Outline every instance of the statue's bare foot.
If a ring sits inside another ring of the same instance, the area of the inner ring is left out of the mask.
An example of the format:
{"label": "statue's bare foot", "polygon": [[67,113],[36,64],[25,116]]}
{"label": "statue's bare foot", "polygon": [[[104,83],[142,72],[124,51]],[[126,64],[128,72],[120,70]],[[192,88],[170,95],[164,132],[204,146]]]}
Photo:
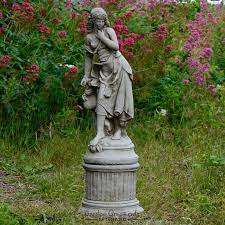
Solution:
{"label": "statue's bare foot", "polygon": [[121,138],[121,129],[118,129],[114,134],[111,139],[114,140],[120,140]]}
{"label": "statue's bare foot", "polygon": [[99,144],[98,144],[94,146],[90,145],[88,146],[90,151],[90,152],[94,153],[103,151],[102,150],[102,146]]}
{"label": "statue's bare foot", "polygon": [[103,137],[105,137],[105,135],[103,134],[97,134],[96,136],[90,143],[91,146],[96,146]]}

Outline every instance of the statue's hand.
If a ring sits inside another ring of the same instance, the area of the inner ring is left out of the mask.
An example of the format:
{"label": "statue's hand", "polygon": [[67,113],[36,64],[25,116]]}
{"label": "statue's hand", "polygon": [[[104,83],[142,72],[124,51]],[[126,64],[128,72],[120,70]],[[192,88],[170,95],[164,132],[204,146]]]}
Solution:
{"label": "statue's hand", "polygon": [[88,82],[88,78],[85,76],[84,75],[83,79],[82,79],[80,84],[82,85],[80,86],[86,86]]}
{"label": "statue's hand", "polygon": [[98,30],[97,36],[100,40],[104,39],[105,35],[104,36],[104,31],[102,30]]}
{"label": "statue's hand", "polygon": [[83,101],[87,101],[88,99],[86,94],[83,94],[82,97]]}

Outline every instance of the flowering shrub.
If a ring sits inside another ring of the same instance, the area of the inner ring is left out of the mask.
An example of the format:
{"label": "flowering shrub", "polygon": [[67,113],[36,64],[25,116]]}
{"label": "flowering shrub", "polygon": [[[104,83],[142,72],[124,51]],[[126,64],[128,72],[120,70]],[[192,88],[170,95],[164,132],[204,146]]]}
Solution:
{"label": "flowering shrub", "polygon": [[[74,35],[74,29],[81,20],[81,16],[76,19],[71,17],[71,12],[66,7],[63,2],[57,3],[42,1],[38,3],[31,1],[22,1],[19,3],[8,1],[4,2],[0,1],[0,29],[0,95],[1,135],[6,135],[15,139],[24,134],[24,141],[28,141],[28,139],[34,139],[35,135],[38,136],[40,131],[49,124],[53,115],[68,106],[73,108],[77,105],[77,101],[81,94],[79,86],[79,79],[78,68],[83,64],[82,43],[79,41],[84,38],[78,32]],[[65,64],[72,64],[76,66],[68,71]]]}
{"label": "flowering shrub", "polygon": [[0,68],[2,68],[8,66],[9,62],[10,64],[11,58],[9,55],[3,55],[0,59]]}
{"label": "flowering shrub", "polygon": [[38,78],[39,70],[39,66],[37,64],[33,64],[29,66],[26,71],[27,73],[25,77],[23,77],[24,82],[25,81],[29,81],[27,82],[32,81],[36,81]]}
{"label": "flowering shrub", "polygon": [[50,28],[44,24],[42,23],[41,23],[37,24],[37,25],[39,29],[39,32],[44,33],[49,35],[51,32]]}
{"label": "flowering shrub", "polygon": [[63,30],[58,32],[58,37],[62,38],[66,38],[67,36],[67,32]]}
{"label": "flowering shrub", "polygon": [[[133,69],[134,76],[133,87],[137,112],[143,111],[151,115],[162,109],[166,110],[166,116],[173,121],[179,121],[183,114],[184,108],[189,106],[190,102],[197,101],[202,95],[206,99],[219,97],[216,88],[218,84],[223,85],[225,65],[224,29],[225,25],[225,12],[223,6],[208,6],[205,0],[198,1],[188,4],[178,4],[174,1],[169,0],[165,1],[150,0],[122,1],[118,0],[108,1],[92,1],[86,0],[77,5],[74,1],[0,1],[0,94],[1,134],[15,138],[19,135],[23,134],[27,137],[36,135],[53,120],[55,114],[67,107],[74,109],[75,116],[84,111],[80,105],[82,92],[80,85],[80,80],[83,75],[84,59],[84,38],[87,31],[87,20],[91,7],[99,5],[104,7],[108,13],[111,25],[116,32],[121,52],[129,61]],[[67,65],[72,65],[69,69]]]}
{"label": "flowering shrub", "polygon": [[78,68],[76,66],[72,66],[68,71],[68,72],[65,73],[64,76],[67,80],[71,80],[73,78],[77,78],[77,76]]}

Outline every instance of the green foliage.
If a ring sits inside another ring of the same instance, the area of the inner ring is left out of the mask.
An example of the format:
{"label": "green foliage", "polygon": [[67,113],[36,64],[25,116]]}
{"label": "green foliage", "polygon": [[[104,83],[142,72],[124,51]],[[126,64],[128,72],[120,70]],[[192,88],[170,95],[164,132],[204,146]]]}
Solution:
{"label": "green foliage", "polygon": [[[35,140],[35,133],[42,127],[48,126],[53,115],[61,110],[67,104],[74,108],[81,93],[78,91],[79,81],[75,80],[67,81],[64,77],[66,70],[64,64],[77,65],[79,68],[83,60],[82,45],[82,41],[78,41],[78,37],[73,34],[74,24],[75,22],[71,20],[70,15],[64,8],[63,4],[58,2],[52,3],[48,2],[45,9],[47,16],[41,17],[38,11],[42,9],[44,2],[41,1],[32,5],[35,11],[35,21],[24,20],[6,7],[3,7],[4,18],[3,18],[6,29],[4,35],[0,35],[1,44],[0,45],[0,56],[7,54],[11,56],[10,67],[4,67],[0,69],[0,93],[1,135],[17,141],[17,144],[28,144],[31,140]],[[37,64],[39,67],[39,77],[36,82],[23,80],[27,72],[27,67],[32,64]],[[50,36],[39,32],[37,24],[41,22],[47,24],[51,30]],[[69,37],[65,39],[61,39],[57,36],[57,32],[67,28]],[[52,21],[55,16],[60,16],[60,23],[55,25]]]}
{"label": "green foliage", "polygon": [[[0,48],[1,55],[7,54],[11,56],[11,60],[8,66],[0,68],[0,127],[1,137],[13,140],[17,144],[34,146],[44,131],[48,129],[50,125],[58,123],[55,118],[66,111],[70,111],[70,116],[74,116],[74,127],[90,127],[90,122],[84,123],[87,115],[76,112],[76,105],[81,103],[82,90],[79,85],[84,65],[83,43],[84,37],[79,31],[79,23],[85,20],[85,10],[96,4],[95,2],[81,7],[75,4],[71,10],[67,10],[64,3],[60,1],[39,1],[31,4],[34,11],[34,18],[26,18],[13,11],[6,5],[2,5],[3,18],[1,23],[6,29],[0,36],[1,41]],[[134,72],[134,94],[136,111],[152,116],[164,108],[167,112],[167,121],[175,125],[181,123],[185,124],[202,106],[202,100],[199,96],[204,96],[206,102],[217,101],[219,94],[213,99],[206,90],[208,83],[202,88],[197,87],[193,80],[193,75],[186,64],[182,67],[175,63],[175,58],[179,58],[184,65],[189,55],[182,50],[184,44],[188,37],[187,23],[195,18],[196,13],[201,11],[200,2],[196,1],[189,4],[178,4],[178,5],[158,3],[150,10],[143,8],[129,16],[124,16],[127,11],[131,10],[130,5],[119,2],[125,6],[120,10],[113,4],[106,4],[105,8],[111,12],[110,21],[112,26],[119,17],[128,28],[128,33],[121,36],[122,42],[130,33],[144,34],[144,38],[136,42],[134,46],[126,46],[123,53],[130,63]],[[209,77],[214,84],[223,84],[224,76],[224,58],[223,29],[224,25],[223,16],[224,11],[222,7],[218,12],[219,21],[212,30],[213,49],[214,53],[211,62],[212,66]],[[28,66],[36,63],[39,67],[39,75],[36,81],[23,80],[27,77]],[[66,64],[79,66],[79,73],[75,79],[67,80],[64,76],[67,71]],[[157,30],[163,26],[167,35],[161,40],[156,37]],[[58,32],[63,30],[67,31],[67,36],[63,38],[58,37]],[[50,31],[40,31],[40,23],[44,24]],[[187,87],[182,83],[182,79],[189,79],[190,83]],[[185,113],[188,107],[193,107],[193,112]],[[131,53],[135,56],[130,58],[125,53]],[[71,12],[76,13],[75,19],[71,17]],[[210,7],[211,12],[215,12],[216,8]]]}

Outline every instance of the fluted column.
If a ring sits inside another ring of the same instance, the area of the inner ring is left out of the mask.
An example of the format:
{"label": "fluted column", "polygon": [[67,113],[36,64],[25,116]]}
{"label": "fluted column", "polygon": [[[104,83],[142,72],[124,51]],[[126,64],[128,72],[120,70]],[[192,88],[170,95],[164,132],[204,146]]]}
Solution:
{"label": "fluted column", "polygon": [[94,200],[99,201],[113,201],[128,200],[135,199],[136,195],[136,175],[135,171],[115,172],[89,171],[87,169],[86,174],[86,199]]}

